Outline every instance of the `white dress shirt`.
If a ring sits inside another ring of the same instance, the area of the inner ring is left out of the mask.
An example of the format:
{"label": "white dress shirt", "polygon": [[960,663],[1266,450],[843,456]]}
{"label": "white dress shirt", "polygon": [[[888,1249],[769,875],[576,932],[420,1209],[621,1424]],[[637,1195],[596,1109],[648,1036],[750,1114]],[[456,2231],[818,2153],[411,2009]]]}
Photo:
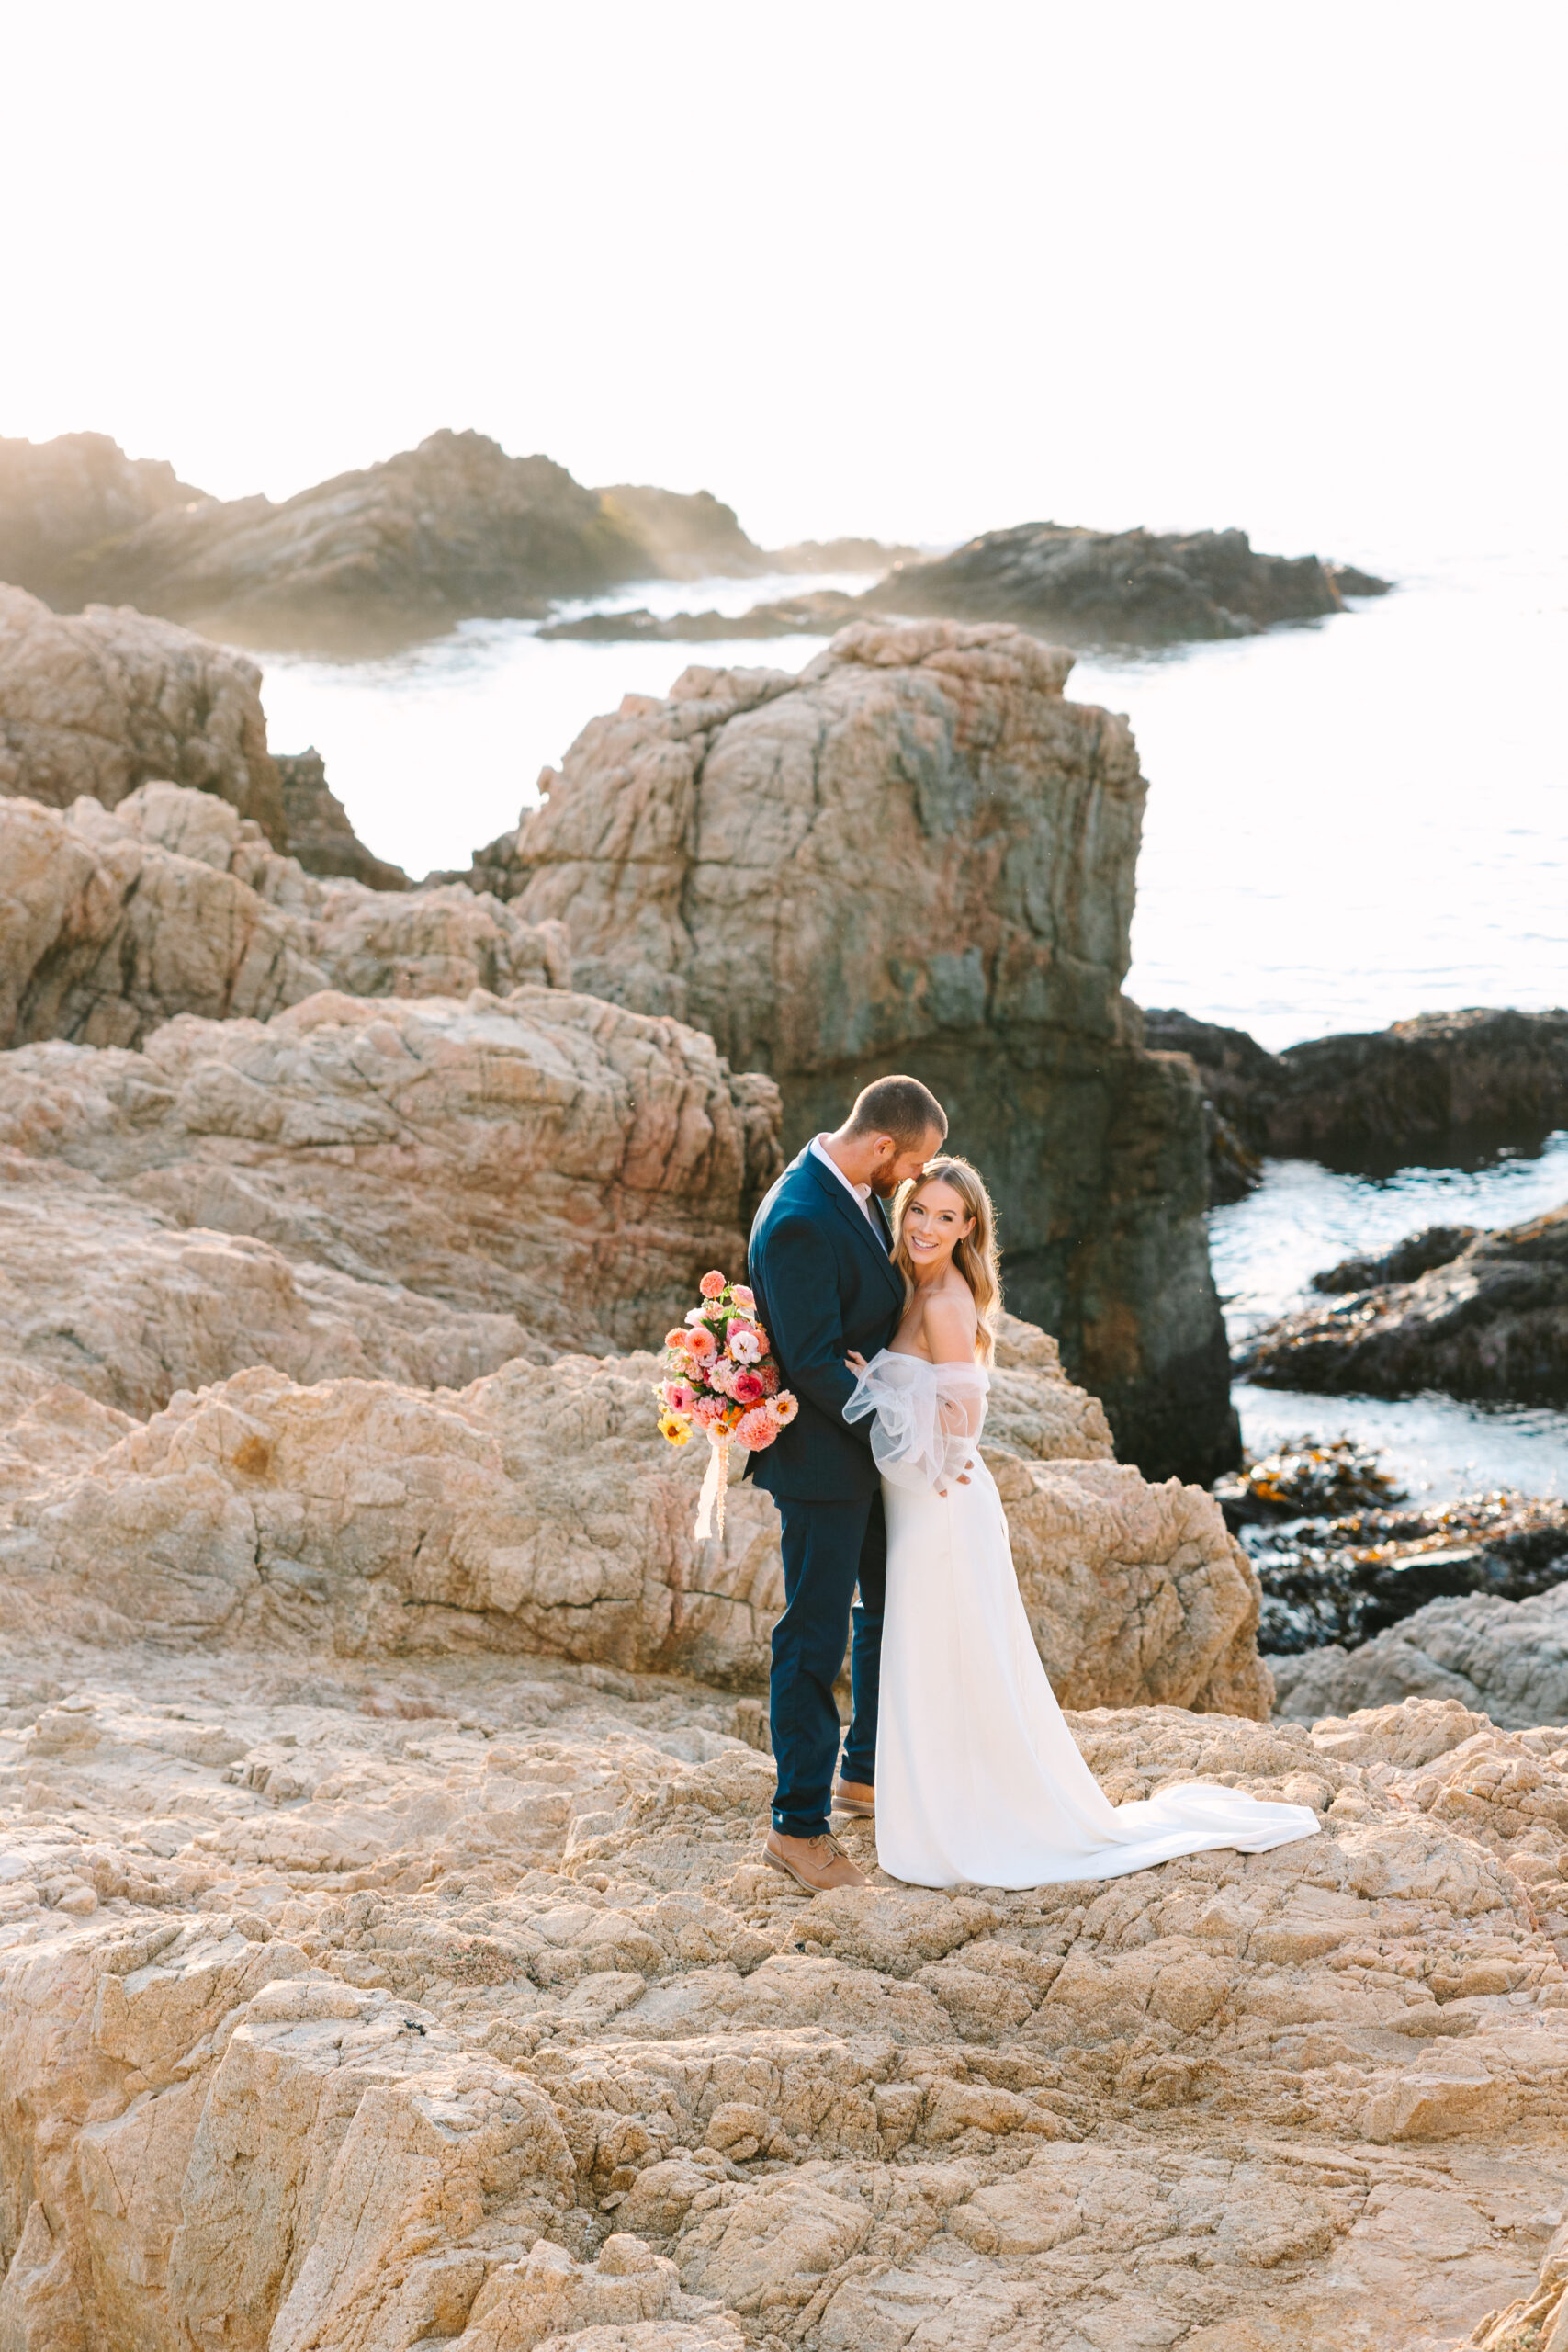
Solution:
{"label": "white dress shirt", "polygon": [[810,1148],[812,1154],[829,1169],[855,1201],[875,1231],[882,1232],[873,1205],[870,1183],[853,1184],[828,1150],[829,1134],[825,1131],[813,1138]]}

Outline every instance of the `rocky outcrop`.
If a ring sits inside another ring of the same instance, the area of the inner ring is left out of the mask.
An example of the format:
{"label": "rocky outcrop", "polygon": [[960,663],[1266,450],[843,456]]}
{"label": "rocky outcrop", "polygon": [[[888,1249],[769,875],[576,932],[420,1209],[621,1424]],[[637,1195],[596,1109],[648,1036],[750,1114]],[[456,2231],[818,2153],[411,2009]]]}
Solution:
{"label": "rocky outcrop", "polygon": [[734,509],[705,491],[684,494],[651,486],[617,484],[598,491],[608,516],[648,551],[645,576],[696,580],[709,576],[747,576],[773,570],[772,559],[742,530]]}
{"label": "rocky outcrop", "polygon": [[570,922],[575,985],[650,1012],[669,1012],[709,1030],[733,1066],[768,1070],[784,1095],[786,1147],[838,1119],[859,1085],[888,1069],[909,1069],[931,1084],[949,1110],[953,1142],[984,1165],[998,1202],[1010,1303],[1058,1335],[1068,1371],[1103,1399],[1122,1452],[1150,1475],[1211,1475],[1235,1455],[1222,1328],[1207,1261],[1202,1103],[1190,1065],[1139,1049],[1136,1013],[1122,997],[1145,785],[1124,722],[1062,697],[1070,657],[1014,628],[859,626],[801,673],[687,670],[665,702],[635,695],[578,739],[543,808],[475,866],[530,919]]}
{"label": "rocky outcrop", "polygon": [[513,910],[461,886],[393,896],[355,882],[321,883],[271,849],[256,825],[211,795],[154,782],[107,810],[85,797],[62,815],[26,800],[0,800],[0,1046],[56,1037],[94,1045],[134,1045],[175,1015],[263,1018],[331,986],[362,997],[439,995],[566,983],[569,949],[560,928],[530,926]]}
{"label": "rocky outcrop", "polygon": [[1423,1015],[1379,1033],[1310,1040],[1282,1054],[1285,1084],[1266,1110],[1270,1150],[1322,1159],[1440,1157],[1458,1143],[1490,1137],[1535,1141],[1568,1119],[1568,1012],[1472,1011]]}
{"label": "rocky outcrop", "polygon": [[[604,1349],[654,1342],[709,1265],[739,1263],[750,1207],[777,1167],[777,1095],[767,1079],[734,1076],[698,1033],[559,990],[524,986],[503,999],[475,989],[464,999],[378,1000],[320,992],[267,1021],[178,1019],[155,1031],[138,1053],[58,1044],[26,1046],[0,1064],[0,1141],[39,1167],[73,1170],[163,1214],[172,1227],[211,1228],[267,1242],[295,1263],[333,1269],[362,1283],[398,1284],[469,1315],[519,1318],[555,1344]],[[171,1385],[189,1377],[174,1359]]]}
{"label": "rocky outcrop", "polygon": [[[1292,559],[1257,554],[1240,529],[1163,537],[1142,529],[1110,534],[1051,524],[1031,524],[983,534],[945,557],[900,566],[868,593],[867,601],[882,611],[1019,622],[1044,628],[1066,643],[1154,643],[1249,635],[1278,623],[1322,616],[1343,609],[1335,568],[1312,556]],[[1355,594],[1381,594],[1388,583],[1357,572]]]}
{"label": "rocky outcrop", "polygon": [[360,841],[343,805],[327,784],[324,761],[313,746],[298,754],[276,754],[290,852],[307,873],[322,877],[350,878],[379,891],[411,889],[412,881],[401,867],[375,856]]}
{"label": "rocky outcrop", "polygon": [[592,613],[575,619],[550,623],[537,632],[544,639],[602,642],[712,642],[771,639],[794,635],[830,636],[845,626],[864,619],[864,605],[861,599],[839,591],[822,590],[759,604],[739,616],[711,609],[659,616],[645,606],[620,612]]}
{"label": "rocky outcrop", "polygon": [[1270,1657],[1280,1713],[1292,1721],[1312,1722],[1330,1712],[1384,1705],[1408,1698],[1452,1701],[1508,1729],[1543,1724],[1568,1724],[1568,1582],[1517,1603],[1484,1593],[1436,1600],[1355,1650],[1331,1645],[1294,1656]]}
{"label": "rocky outcrop", "polygon": [[806,1899],[758,1865],[772,1770],[738,1738],[735,1703],[679,1681],[477,1657],[406,1670],[254,1652],[243,1663],[122,1645],[110,1660],[31,1640],[16,1653],[0,1747],[0,2324],[21,2345],[203,2342],[345,2352],[443,2341],[468,2352],[730,2352],[778,2344],[1286,2342],[1385,2352],[1460,2339],[1482,2318],[1536,2295],[1562,2203],[1568,2035],[1561,1881],[1568,1764],[1561,1733],[1501,1734],[1456,1705],[1395,1707],[1306,1730],[1160,1711],[1077,1715],[1075,1736],[1118,1799],[1202,1774],[1317,1808],[1322,1837],[1254,1860],[1214,1854],[1105,1886],[931,1894],[878,1878],[867,1895]]}
{"label": "rocky outcrop", "polygon": [[1434,1388],[1462,1397],[1540,1404],[1568,1404],[1568,1206],[1508,1228],[1484,1233],[1414,1281],[1387,1283],[1284,1318],[1252,1338],[1239,1360],[1248,1378],[1261,1385],[1322,1392],[1401,1396]]}
{"label": "rocky outcrop", "polygon": [[1477,1227],[1436,1226],[1421,1229],[1377,1255],[1348,1258],[1310,1278],[1312,1289],[1332,1295],[1369,1290],[1388,1284],[1410,1283],[1434,1268],[1450,1265],[1478,1235]]}
{"label": "rocky outcrop", "polygon": [[268,753],[258,670],[241,655],[137,611],[96,606],[63,618],[21,589],[0,585],[0,791],[62,808],[85,794],[111,808],[148,779],[165,779],[214,795],[254,821],[281,848],[288,844],[276,768]]}
{"label": "rocky outcrop", "polygon": [[[775,1506],[736,1475],[723,1542],[704,1547],[691,1538],[703,1463],[658,1437],[649,1402],[656,1357],[511,1362],[461,1391],[434,1395],[383,1381],[323,1377],[304,1387],[266,1363],[172,1403],[91,1459],[39,1476],[10,1506],[13,1594],[57,1630],[96,1641],[140,1638],[211,1648],[251,1638],[296,1641],[313,1657],[486,1652],[549,1656],[640,1671],[686,1671],[724,1689],[765,1690],[772,1629],[784,1600]],[[1257,1589],[1210,1497],[1111,1464],[1093,1405],[1055,1374],[1021,1367],[1006,1377],[1011,1408],[987,1453],[1007,1505],[1024,1600],[1052,1677],[1068,1704],[1164,1701],[1231,1714],[1267,1716],[1273,1690],[1256,1656]],[[111,1349],[131,1351],[133,1282],[112,1278],[96,1318]],[[433,1351],[445,1334],[392,1330],[370,1345]],[[219,1237],[197,1235],[209,1286],[222,1290]],[[167,1257],[192,1293],[195,1250]]]}
{"label": "rocky outcrop", "polygon": [[[649,1670],[679,1668],[730,1688],[764,1688],[772,1625],[784,1600],[774,1506],[737,1475],[723,1544],[703,1548],[691,1538],[703,1460],[660,1439],[649,1403],[657,1358],[548,1357],[536,1331],[559,1341],[630,1317],[668,1322],[684,1295],[637,1301],[599,1283],[621,1240],[651,1254],[653,1220],[601,1213],[597,1248],[565,1265],[560,1220],[513,1253],[512,1314],[475,1303],[483,1277],[471,1272],[462,1298],[450,1258],[431,1276],[382,1195],[323,1173],[298,1150],[285,1171],[253,1159],[240,1185],[190,1116],[194,1097],[216,1101],[256,1051],[194,1064],[167,1031],[148,1070],[91,1073],[130,1116],[73,1101],[62,1054],[17,1056],[4,1099],[13,1119],[0,1223],[0,1365],[9,1365],[17,1505],[9,1557],[28,1566],[28,1604],[96,1639],[152,1624],[159,1640],[223,1641],[294,1626],[316,1651],[502,1648]],[[1272,1695],[1256,1657],[1258,1589],[1211,1497],[1115,1464],[1100,1405],[1064,1379],[1053,1341],[1010,1317],[1002,1332],[987,1452],[1010,1515],[1024,1602],[1058,1688],[1071,1704],[1156,1700],[1260,1716]],[[536,1172],[517,1179],[537,1204],[573,1156],[558,1133],[535,1137]],[[335,1131],[329,1090],[298,1069],[264,1125],[275,1131],[302,1096]],[[146,1148],[157,1079],[175,1093],[160,1151]],[[441,1107],[403,1089],[403,1119],[438,1129]],[[405,1283],[366,1262],[370,1221],[384,1256],[410,1269]],[[460,1045],[448,1023],[433,1056],[450,1072]],[[581,1236],[592,1209],[581,1182],[569,1209]],[[722,1257],[739,1237],[710,1234],[700,1255]],[[428,1152],[420,1190],[428,1200],[442,1171]],[[275,1065],[288,1046],[275,1023],[265,1048]],[[160,1417],[132,1431],[121,1415]]]}
{"label": "rocky outcrop", "polygon": [[482,434],[442,432],[384,462],[334,478],[277,504],[261,496],[229,502],[211,500],[159,514],[83,563],[81,594],[114,597],[247,643],[363,651],[441,630],[467,616],[538,616],[556,596],[586,594],[648,573],[650,560],[641,540],[563,469],[544,457],[513,458]]}
{"label": "rocky outcrop", "polygon": [[67,608],[81,600],[76,588],[94,553],[160,514],[201,500],[205,494],[179,480],[165,460],[130,459],[108,435],[84,432],[40,443],[0,437],[0,582],[19,583],[51,605]]}
{"label": "rocky outcrop", "polygon": [[1215,1113],[1251,1152],[1320,1159],[1333,1165],[1380,1167],[1459,1157],[1488,1142],[1534,1143],[1568,1119],[1568,1011],[1473,1010],[1422,1015],[1379,1032],[1312,1039],[1273,1056],[1243,1032],[1198,1022],[1177,1011],[1151,1011],[1145,1015],[1147,1043],[1192,1057]]}

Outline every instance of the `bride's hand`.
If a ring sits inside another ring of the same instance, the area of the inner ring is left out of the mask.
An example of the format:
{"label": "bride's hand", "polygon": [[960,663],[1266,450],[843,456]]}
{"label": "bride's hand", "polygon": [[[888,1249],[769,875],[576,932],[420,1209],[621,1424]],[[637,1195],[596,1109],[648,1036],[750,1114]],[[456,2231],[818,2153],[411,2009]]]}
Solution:
{"label": "bride's hand", "polygon": [[859,1375],[863,1374],[867,1368],[867,1362],[863,1356],[853,1351],[850,1351],[846,1355],[845,1361],[847,1367]]}

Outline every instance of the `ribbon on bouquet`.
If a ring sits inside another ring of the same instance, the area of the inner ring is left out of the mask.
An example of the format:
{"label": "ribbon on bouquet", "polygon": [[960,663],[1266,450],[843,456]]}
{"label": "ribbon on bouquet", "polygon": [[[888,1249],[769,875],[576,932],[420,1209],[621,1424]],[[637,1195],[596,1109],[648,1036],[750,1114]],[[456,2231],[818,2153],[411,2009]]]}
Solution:
{"label": "ribbon on bouquet", "polygon": [[725,1499],[728,1465],[729,1445],[728,1433],[710,1435],[710,1454],[700,1494],[698,1512],[694,1532],[696,1541],[716,1537],[722,1539],[725,1528]]}

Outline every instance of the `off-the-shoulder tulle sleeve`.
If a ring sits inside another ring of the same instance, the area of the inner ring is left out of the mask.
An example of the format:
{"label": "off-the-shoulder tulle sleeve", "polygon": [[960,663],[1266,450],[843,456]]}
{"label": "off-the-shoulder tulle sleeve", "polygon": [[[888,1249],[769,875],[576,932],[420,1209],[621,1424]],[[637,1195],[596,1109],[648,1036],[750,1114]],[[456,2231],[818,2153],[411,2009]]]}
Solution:
{"label": "off-the-shoulder tulle sleeve", "polygon": [[884,1350],[868,1363],[843,1411],[846,1421],[875,1416],[870,1443],[880,1472],[892,1483],[910,1488],[946,1489],[971,1458],[983,1424],[988,1384],[987,1373],[978,1363],[937,1364]]}

